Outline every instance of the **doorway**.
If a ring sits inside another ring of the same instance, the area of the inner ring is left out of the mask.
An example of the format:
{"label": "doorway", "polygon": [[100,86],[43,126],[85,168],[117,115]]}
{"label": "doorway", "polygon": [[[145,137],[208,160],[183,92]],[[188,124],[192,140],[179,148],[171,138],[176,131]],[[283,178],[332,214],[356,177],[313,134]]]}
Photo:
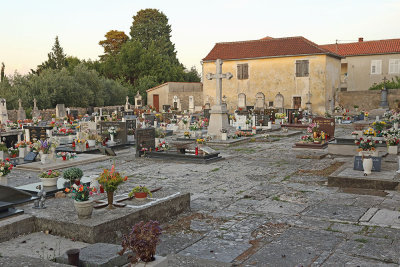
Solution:
{"label": "doorway", "polygon": [[293,107],[294,109],[298,109],[301,108],[301,97],[293,97]]}
{"label": "doorway", "polygon": [[153,97],[153,105],[157,112],[159,112],[159,96],[158,94],[154,94]]}

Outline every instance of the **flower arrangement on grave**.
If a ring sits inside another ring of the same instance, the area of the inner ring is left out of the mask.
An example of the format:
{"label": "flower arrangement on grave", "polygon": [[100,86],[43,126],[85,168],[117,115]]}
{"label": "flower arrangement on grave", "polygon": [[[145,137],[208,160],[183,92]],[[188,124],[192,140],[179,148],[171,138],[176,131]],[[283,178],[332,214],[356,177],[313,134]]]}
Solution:
{"label": "flower arrangement on grave", "polygon": [[190,132],[186,131],[184,133],[184,137],[188,139],[190,138]]}
{"label": "flower arrangement on grave", "polygon": [[162,233],[162,229],[157,221],[150,221],[146,223],[142,221],[133,226],[131,232],[127,235],[123,236],[122,246],[122,250],[118,254],[122,256],[127,250],[131,250],[134,256],[129,256],[131,263],[136,263],[140,260],[144,262],[150,262],[155,260],[156,247],[160,240],[160,236]]}
{"label": "flower arrangement on grave", "polygon": [[58,142],[54,139],[48,139],[46,140],[40,140],[36,141],[33,145],[34,150],[41,152],[44,154],[49,154],[49,152],[50,152],[58,146]]}
{"label": "flower arrangement on grave", "polygon": [[301,142],[306,143],[310,143],[314,141],[314,138],[310,135],[305,135],[301,137]]}
{"label": "flower arrangement on grave", "polygon": [[208,126],[209,122],[210,121],[206,118],[204,118],[201,122],[201,128],[204,128]]}
{"label": "flower arrangement on grave", "polygon": [[[148,196],[152,197],[152,193],[151,192],[147,187],[143,186],[135,186],[128,195],[131,199],[134,195],[135,197],[136,198],[146,198],[148,194]],[[143,194],[140,194],[141,192]],[[137,194],[138,192],[139,194]]]}
{"label": "flower arrangement on grave", "polygon": [[156,148],[154,149],[159,152],[162,151],[167,151],[169,148],[169,146],[167,142],[166,141],[160,142]]}
{"label": "flower arrangement on grave", "polygon": [[360,138],[360,139],[355,141],[355,144],[358,145],[358,150],[356,151],[375,151],[375,145],[380,142],[378,141],[373,141],[372,139],[368,139]]}
{"label": "flower arrangement on grave", "polygon": [[112,165],[111,169],[104,169],[97,179],[100,184],[104,188],[107,193],[108,201],[108,208],[111,209],[113,208],[113,197],[114,191],[116,191],[119,185],[126,181],[127,181],[128,177],[126,176],[121,175],[120,173],[115,170],[115,165]]}
{"label": "flower arrangement on grave", "polygon": [[149,151],[149,149],[144,147],[143,147],[139,150],[141,151],[143,156],[145,156],[147,151]]}
{"label": "flower arrangement on grave", "polygon": [[64,152],[58,152],[56,155],[57,158],[62,158],[64,161],[72,159],[77,157],[76,153]]}
{"label": "flower arrangement on grave", "polygon": [[369,116],[369,112],[365,111],[364,114],[365,117],[368,117]]}
{"label": "flower arrangement on grave", "polygon": [[386,122],[382,121],[376,121],[371,125],[373,125],[376,131],[376,136],[382,136],[382,131],[384,130],[386,126]]}
{"label": "flower arrangement on grave", "polygon": [[18,142],[15,146],[17,148],[26,148],[27,147],[27,143],[24,141],[20,141],[22,142]]}
{"label": "flower arrangement on grave", "polygon": [[187,118],[183,118],[182,121],[185,125],[189,122],[188,121]]}
{"label": "flower arrangement on grave", "polygon": [[374,129],[370,127],[366,130],[362,132],[364,133],[363,134],[366,136],[376,136],[376,133]]}
{"label": "flower arrangement on grave", "polygon": [[155,131],[155,138],[165,138],[166,134],[161,128],[157,128]]}
{"label": "flower arrangement on grave", "polygon": [[60,128],[57,133],[60,135],[69,135],[73,134],[73,130],[71,128],[67,128],[63,127],[64,128]]}
{"label": "flower arrangement on grave", "polygon": [[249,124],[251,123],[251,120],[248,119],[247,118],[245,122],[247,126]]}
{"label": "flower arrangement on grave", "polygon": [[44,172],[43,172],[39,174],[39,177],[42,178],[54,178],[59,177],[61,173],[58,171],[49,170]]}
{"label": "flower arrangement on grave", "polygon": [[229,118],[230,120],[235,121],[236,121],[236,117],[234,115],[230,115]]}
{"label": "flower arrangement on grave", "polygon": [[389,135],[385,137],[385,139],[387,146],[397,146],[399,144],[400,140],[398,137],[391,135]]}
{"label": "flower arrangement on grave", "polygon": [[283,113],[275,113],[275,118],[278,119],[284,119],[285,118],[285,114]]}
{"label": "flower arrangement on grave", "polygon": [[18,156],[19,152],[18,148],[14,148],[12,147],[8,149],[8,151],[9,155],[13,158],[16,158]]}
{"label": "flower arrangement on grave", "polygon": [[89,197],[96,193],[97,193],[97,189],[94,186],[93,188],[89,186],[80,184],[80,185],[73,184],[70,188],[66,188],[65,191],[66,193],[70,193],[73,200],[78,201],[78,202],[89,201]]}
{"label": "flower arrangement on grave", "polygon": [[108,134],[113,135],[115,135],[117,132],[116,128],[114,126],[110,126],[112,127],[108,128]]}
{"label": "flower arrangement on grave", "polygon": [[203,138],[199,138],[201,139],[196,139],[196,143],[199,144],[205,144],[205,139]]}
{"label": "flower arrangement on grave", "polygon": [[400,112],[398,112],[394,110],[392,110],[390,120],[394,123],[399,123],[400,121]]}
{"label": "flower arrangement on grave", "polygon": [[235,135],[238,137],[249,137],[255,135],[251,132],[237,131],[236,130]]}
{"label": "flower arrangement on grave", "polygon": [[357,138],[358,136],[358,132],[353,131],[351,134],[354,138]]}
{"label": "flower arrangement on grave", "polygon": [[199,127],[197,123],[190,125],[189,128],[190,131],[195,131],[199,130]]}
{"label": "flower arrangement on grave", "polygon": [[74,167],[68,169],[63,172],[63,178],[70,181],[71,183],[75,183],[74,182],[81,179],[83,175],[83,172],[80,168]]}
{"label": "flower arrangement on grave", "polygon": [[11,171],[13,168],[14,167],[13,164],[10,163],[8,158],[7,157],[5,161],[1,160],[0,163],[0,176],[4,176],[11,172]]}

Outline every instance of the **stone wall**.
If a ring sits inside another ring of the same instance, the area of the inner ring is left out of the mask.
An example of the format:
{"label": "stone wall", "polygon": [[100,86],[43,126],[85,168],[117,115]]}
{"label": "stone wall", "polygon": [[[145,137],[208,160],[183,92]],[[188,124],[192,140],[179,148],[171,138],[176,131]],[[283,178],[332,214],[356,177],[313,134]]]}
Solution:
{"label": "stone wall", "polygon": [[[368,90],[366,91],[347,91],[338,93],[338,101],[337,105],[339,104],[343,106],[344,108],[352,110],[356,104],[359,108],[359,109],[363,110],[367,110],[378,109],[380,106],[381,96],[381,92],[378,90]],[[388,89],[388,101],[390,109],[399,108],[400,102],[400,89]]]}

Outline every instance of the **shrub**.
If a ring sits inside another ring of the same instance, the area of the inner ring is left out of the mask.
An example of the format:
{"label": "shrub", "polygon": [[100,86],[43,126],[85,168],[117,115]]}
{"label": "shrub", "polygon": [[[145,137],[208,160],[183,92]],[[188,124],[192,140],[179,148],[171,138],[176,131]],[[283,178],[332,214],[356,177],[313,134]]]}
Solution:
{"label": "shrub", "polygon": [[64,179],[68,180],[72,182],[72,181],[80,179],[83,175],[83,171],[79,168],[73,167],[74,168],[70,168],[65,171],[64,171],[63,175]]}

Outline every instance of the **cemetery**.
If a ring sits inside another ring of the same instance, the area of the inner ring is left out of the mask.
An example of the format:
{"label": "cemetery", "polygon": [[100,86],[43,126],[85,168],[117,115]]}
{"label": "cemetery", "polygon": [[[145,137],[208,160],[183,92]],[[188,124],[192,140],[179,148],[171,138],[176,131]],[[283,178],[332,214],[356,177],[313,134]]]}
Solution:
{"label": "cemetery", "polygon": [[[247,23],[243,10],[260,20],[274,18],[274,3],[267,4],[272,16],[256,16],[254,6],[229,4],[221,13],[219,4],[195,6],[199,15],[218,10],[218,16],[207,16],[199,24],[188,7],[167,3],[168,7],[180,10],[172,22],[192,27],[192,35],[185,33],[185,45],[192,44],[187,50],[177,51],[171,37],[183,29],[173,30],[164,12],[154,8],[140,9],[133,18],[129,33],[110,29],[98,43],[105,52],[96,59],[84,59],[65,53],[58,38],[72,38],[63,29],[76,33],[77,40],[68,40],[68,51],[79,54],[84,47],[93,41],[90,36],[99,32],[87,23],[69,23],[60,27],[58,20],[50,20],[33,5],[30,11],[42,18],[26,23],[25,16],[18,17],[31,32],[24,32],[15,22],[11,28],[30,49],[17,45],[18,53],[0,42],[0,49],[7,57],[16,54],[28,61],[40,50],[34,40],[47,33],[42,20],[58,29],[54,44],[45,61],[25,73],[13,72],[0,59],[0,266],[156,267],[173,266],[225,267],[230,266],[400,266],[400,92],[400,39],[346,41],[337,39],[335,44],[319,45],[302,36],[258,38],[254,40],[236,41],[229,34],[245,27],[249,34],[259,27]],[[127,9],[138,9],[131,3],[106,7],[96,6],[117,27],[129,28],[119,24]],[[217,41],[205,57],[197,54],[204,41]],[[200,65],[187,68],[177,57],[188,54]],[[75,7],[76,22],[89,12],[83,4]],[[227,15],[230,25],[216,34],[215,26]],[[85,30],[85,39],[80,36],[75,24]],[[240,14],[240,24],[234,24],[231,18]],[[315,36],[324,36],[311,28],[306,28]],[[6,31],[7,45],[14,38]],[[389,25],[390,13],[381,20]],[[297,20],[298,27],[305,28],[302,20]],[[98,18],[88,16],[95,26]],[[346,18],[356,30],[356,22]],[[118,20],[111,11],[118,11]],[[381,32],[370,25],[372,32]],[[299,5],[297,12],[305,12]],[[330,14],[324,10],[328,22]]]}
{"label": "cemetery", "polygon": [[[94,108],[92,114],[75,112],[61,104],[56,105],[55,114],[45,120],[33,102],[32,120],[24,118],[15,122],[7,120],[7,109],[2,112],[2,169],[0,179],[0,250],[13,256],[11,249],[17,240],[35,236],[45,242],[59,242],[64,248],[51,256],[47,247],[39,248],[34,241],[23,241],[59,264],[73,264],[72,254],[80,250],[79,262],[91,266],[98,260],[105,264],[125,265],[129,262],[127,254],[117,254],[130,227],[142,221],[157,221],[165,229],[156,252],[159,260],[172,262],[179,257],[197,262],[203,262],[204,266],[224,266],[231,263],[244,264],[262,259],[282,265],[308,262],[312,259],[305,255],[288,259],[272,255],[268,260],[261,254],[263,250],[270,249],[285,253],[275,242],[282,240],[293,241],[298,238],[307,243],[306,234],[326,236],[329,245],[324,249],[332,252],[335,243],[345,247],[350,241],[343,240],[342,233],[371,239],[367,232],[362,234],[362,227],[382,227],[380,231],[400,231],[400,225],[394,216],[400,215],[393,204],[400,202],[397,193],[400,181],[398,153],[400,113],[396,110],[350,111],[338,107],[332,116],[324,117],[301,110],[289,110],[282,108],[264,108],[262,94],[254,107],[246,106],[246,96],[239,97],[236,112],[230,113],[223,102],[221,80],[230,78],[233,74],[221,72],[222,62],[216,60],[216,73],[206,76],[216,81],[217,102],[201,111],[189,110],[177,111],[166,105],[159,111],[136,100],[132,106],[127,96],[125,106]],[[398,259],[385,254],[366,260],[361,257],[365,253],[361,249],[357,262],[372,264],[381,261],[398,263]],[[27,250],[23,255],[31,262],[48,260]],[[174,226],[183,231],[183,243],[175,243]],[[266,174],[260,168],[263,161],[273,165]],[[315,201],[321,198],[344,203],[335,206],[330,203]],[[253,252],[255,239],[263,247],[257,252]],[[101,256],[94,251],[116,251]],[[372,197],[371,204],[360,201]],[[361,203],[349,206],[345,203]],[[353,190],[359,193],[344,193]],[[259,219],[255,213],[263,214]],[[327,229],[338,229],[330,233]]]}

